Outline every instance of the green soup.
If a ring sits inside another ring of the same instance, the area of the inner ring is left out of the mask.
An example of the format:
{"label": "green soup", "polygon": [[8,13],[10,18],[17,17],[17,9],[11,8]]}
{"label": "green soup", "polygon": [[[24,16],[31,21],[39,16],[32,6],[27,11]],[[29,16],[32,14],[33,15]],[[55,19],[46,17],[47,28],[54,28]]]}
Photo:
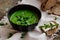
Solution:
{"label": "green soup", "polygon": [[18,25],[25,26],[33,24],[38,22],[38,17],[33,11],[27,10],[18,10],[20,11],[16,11],[11,15],[10,20],[11,22]]}

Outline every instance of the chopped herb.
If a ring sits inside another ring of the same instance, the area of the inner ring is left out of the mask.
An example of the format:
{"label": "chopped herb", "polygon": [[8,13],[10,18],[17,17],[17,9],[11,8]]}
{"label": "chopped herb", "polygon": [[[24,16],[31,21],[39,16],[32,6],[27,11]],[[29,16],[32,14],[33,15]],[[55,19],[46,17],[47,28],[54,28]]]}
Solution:
{"label": "chopped herb", "polygon": [[9,33],[8,39],[9,38],[13,35],[13,33]]}
{"label": "chopped herb", "polygon": [[15,16],[19,19],[20,19],[20,16]]}
{"label": "chopped herb", "polygon": [[45,29],[49,27],[49,25],[48,24],[44,24],[45,28]]}
{"label": "chopped herb", "polygon": [[55,26],[58,27],[60,25],[56,23]]}
{"label": "chopped herb", "polygon": [[59,18],[55,17],[55,21],[56,20]]}
{"label": "chopped herb", "polygon": [[18,21],[23,21],[20,19],[18,19]]}
{"label": "chopped herb", "polygon": [[49,24],[44,24],[44,26],[43,26],[38,27],[42,29],[44,27],[45,29],[49,28],[53,29],[54,26],[58,27],[60,25],[56,23],[54,25],[51,23]]}
{"label": "chopped herb", "polygon": [[21,38],[24,38],[26,34],[26,32],[24,32],[21,34]]}
{"label": "chopped herb", "polygon": [[28,18],[27,16],[26,20],[30,19]]}
{"label": "chopped herb", "polygon": [[51,30],[54,26],[51,22],[50,24]]}
{"label": "chopped herb", "polygon": [[41,28],[45,26],[43,26],[38,27]]}
{"label": "chopped herb", "polygon": [[5,23],[0,23],[0,26],[3,26],[4,24]]}

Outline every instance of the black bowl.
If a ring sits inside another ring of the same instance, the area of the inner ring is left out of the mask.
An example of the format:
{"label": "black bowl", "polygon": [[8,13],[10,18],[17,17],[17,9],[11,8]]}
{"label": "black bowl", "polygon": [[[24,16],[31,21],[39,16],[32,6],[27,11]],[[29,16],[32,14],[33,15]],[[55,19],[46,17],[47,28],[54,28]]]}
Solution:
{"label": "black bowl", "polygon": [[38,22],[34,24],[26,26],[23,26],[15,24],[10,21],[10,17],[14,12],[18,10],[22,10],[26,9],[30,10],[34,12],[38,15],[40,21],[41,15],[41,13],[39,9],[31,5],[23,4],[20,5],[18,5],[12,8],[8,11],[8,18],[10,23],[14,29],[20,31],[21,32],[25,32],[29,31],[34,30],[35,26],[39,23]]}

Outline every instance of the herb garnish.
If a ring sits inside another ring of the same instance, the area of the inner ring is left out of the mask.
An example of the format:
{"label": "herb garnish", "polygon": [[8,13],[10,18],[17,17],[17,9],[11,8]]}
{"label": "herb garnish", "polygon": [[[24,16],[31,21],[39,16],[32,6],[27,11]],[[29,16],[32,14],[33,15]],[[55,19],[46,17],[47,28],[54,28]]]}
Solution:
{"label": "herb garnish", "polygon": [[48,24],[44,24],[46,30],[47,26],[48,27],[50,26]]}
{"label": "herb garnish", "polygon": [[59,18],[55,17],[55,21],[56,20]]}
{"label": "herb garnish", "polygon": [[26,34],[26,32],[22,32],[21,37],[22,38],[24,38]]}
{"label": "herb garnish", "polygon": [[59,24],[56,23],[55,25],[58,29]]}
{"label": "herb garnish", "polygon": [[5,23],[0,23],[0,26],[3,26],[4,24]]}
{"label": "herb garnish", "polygon": [[51,30],[54,26],[51,22],[50,24]]}
{"label": "herb garnish", "polygon": [[8,39],[9,38],[13,35],[13,33],[9,33]]}
{"label": "herb garnish", "polygon": [[54,26],[58,27],[60,25],[56,23],[54,25],[51,23],[49,24],[44,24],[44,26],[42,26],[38,27],[42,29],[42,28],[46,28],[45,29],[49,28],[53,29]]}

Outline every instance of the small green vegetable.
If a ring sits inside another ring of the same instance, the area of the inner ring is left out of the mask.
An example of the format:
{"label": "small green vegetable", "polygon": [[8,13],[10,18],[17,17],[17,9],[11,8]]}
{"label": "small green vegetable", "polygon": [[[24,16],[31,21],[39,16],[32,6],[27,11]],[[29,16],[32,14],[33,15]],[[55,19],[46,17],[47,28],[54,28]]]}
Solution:
{"label": "small green vegetable", "polygon": [[59,18],[55,17],[55,21],[56,20]]}
{"label": "small green vegetable", "polygon": [[9,33],[8,39],[9,38],[13,35],[13,33]]}
{"label": "small green vegetable", "polygon": [[24,38],[26,34],[26,32],[24,32],[21,34],[21,38]]}
{"label": "small green vegetable", "polygon": [[3,26],[4,24],[5,23],[0,23],[0,26]]}

